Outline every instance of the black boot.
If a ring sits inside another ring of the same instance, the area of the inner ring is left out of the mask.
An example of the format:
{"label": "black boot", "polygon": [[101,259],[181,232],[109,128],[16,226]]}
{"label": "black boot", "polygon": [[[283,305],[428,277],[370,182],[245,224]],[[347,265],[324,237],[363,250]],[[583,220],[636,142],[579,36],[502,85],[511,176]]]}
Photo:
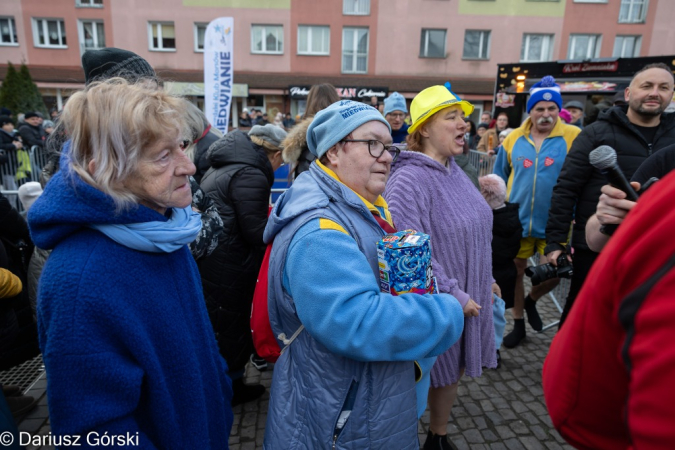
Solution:
{"label": "black boot", "polygon": [[259,384],[255,385],[245,385],[242,377],[232,381],[233,396],[231,404],[234,406],[256,400],[262,396],[266,391],[265,387]]}
{"label": "black boot", "polygon": [[433,434],[431,430],[428,430],[427,438],[423,447],[422,450],[457,450],[457,447],[448,439],[447,435],[439,435]]}
{"label": "black boot", "polygon": [[538,332],[542,331],[543,325],[542,321],[540,317],[536,308],[536,301],[531,298],[529,294],[525,299],[524,307],[527,314],[528,322],[533,329]]}
{"label": "black boot", "polygon": [[503,345],[507,348],[514,348],[525,338],[526,334],[524,322],[524,319],[514,319],[514,327],[512,331],[508,335],[503,338]]}

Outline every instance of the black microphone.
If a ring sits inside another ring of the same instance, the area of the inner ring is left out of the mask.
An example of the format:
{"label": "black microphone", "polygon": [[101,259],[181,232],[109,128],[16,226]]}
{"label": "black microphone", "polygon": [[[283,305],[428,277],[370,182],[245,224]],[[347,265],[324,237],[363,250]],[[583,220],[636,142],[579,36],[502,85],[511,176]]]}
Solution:
{"label": "black microphone", "polygon": [[589,157],[589,162],[604,175],[612,186],[622,191],[626,194],[626,198],[634,202],[638,200],[638,195],[630,184],[621,170],[617,163],[617,156],[615,151],[611,146],[603,145],[590,152]]}

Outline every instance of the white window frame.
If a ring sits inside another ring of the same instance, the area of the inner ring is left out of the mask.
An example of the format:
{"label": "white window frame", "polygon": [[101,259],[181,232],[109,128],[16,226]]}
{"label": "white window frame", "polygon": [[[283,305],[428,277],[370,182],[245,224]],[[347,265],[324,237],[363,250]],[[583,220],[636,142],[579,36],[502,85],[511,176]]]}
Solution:
{"label": "white window frame", "polygon": [[105,48],[105,41],[102,46],[98,44],[98,35],[96,34],[94,35],[94,39],[96,42],[96,47],[86,48],[85,45],[85,38],[84,27],[85,23],[100,24],[104,26],[103,31],[105,40],[105,28],[104,21],[100,19],[78,19],[78,37],[80,45],[81,53],[83,53],[88,50],[96,50],[100,49]]}
{"label": "white window frame", "polygon": [[[464,43],[463,46],[462,59],[467,60],[490,60],[491,40],[491,30],[482,30],[466,29],[465,32],[464,42],[466,42],[466,37],[467,33],[472,32],[477,32],[481,33],[479,42],[479,57],[469,56],[464,55]],[[480,54],[482,50],[484,41],[487,35],[487,44],[486,55],[482,56]]]}
{"label": "white window frame", "polygon": [[[195,22],[193,26],[194,46],[194,52],[198,53],[202,53],[204,52],[204,48],[202,46],[201,50],[198,45],[198,39],[199,35],[198,31],[200,27],[204,27],[204,40],[205,38],[206,30],[208,26],[208,23],[196,22]],[[204,41],[203,46],[205,46],[205,42]]]}
{"label": "white window frame", "polygon": [[[148,43],[149,51],[166,52],[176,52],[176,47],[168,48],[163,48],[162,26],[169,25],[174,27],[174,41],[176,41],[176,30],[175,23],[171,21],[149,21],[147,31],[148,29]],[[157,40],[158,46],[157,48],[153,47],[153,27],[157,26]],[[177,42],[174,43],[177,47]]]}
{"label": "white window frame", "polygon": [[95,0],[75,0],[76,6],[76,7],[81,8],[103,8],[103,0],[99,0],[102,2],[99,4],[94,3]]}
{"label": "white window frame", "polygon": [[[297,42],[298,40],[297,51],[297,55],[320,56],[326,56],[330,55],[330,26],[326,25],[298,25],[298,31]],[[312,34],[319,29],[323,33],[327,31],[326,47],[325,51],[321,50],[317,51],[311,48],[312,38]],[[303,51],[301,48],[301,38],[300,40],[301,29],[307,29],[307,49]]]}
{"label": "white window frame", "polygon": [[548,38],[546,43],[542,47],[544,51],[541,52],[545,54],[543,60],[542,58],[534,60],[524,59],[521,56],[520,62],[546,62],[552,60],[553,48],[554,34],[535,33],[523,33],[523,40],[521,50],[521,54],[527,58],[530,42],[530,37],[535,36],[543,36]]}
{"label": "white window frame", "polygon": [[[618,23],[645,23],[648,7],[648,0],[621,0]],[[628,8],[628,20],[622,20],[622,11],[624,11],[624,8]],[[634,12],[634,8],[642,8],[639,15],[633,20],[632,17]]]}
{"label": "white window frame", "polygon": [[343,15],[370,15],[370,0],[343,0]]}
{"label": "white window frame", "polygon": [[[424,48],[423,53],[421,50],[419,57],[424,58],[438,59],[442,59],[447,57],[447,29],[429,28],[423,28],[421,36],[421,48],[424,44]],[[428,53],[429,41],[429,37],[430,31],[440,31],[444,32],[442,55],[438,56],[429,56]]]}
{"label": "white window frame", "polygon": [[15,20],[13,16],[0,16],[0,22],[7,21],[7,26],[9,27],[10,37],[11,42],[2,42],[0,34],[0,46],[19,46],[17,31],[16,30],[16,25]]}
{"label": "white window frame", "polygon": [[[343,27],[342,34],[341,70],[342,73],[349,74],[366,74],[368,71],[368,63],[370,31],[368,27]],[[358,30],[365,30],[367,38],[365,55],[366,59],[366,67],[365,71],[361,71],[357,70],[358,61],[358,57],[364,55],[359,55],[358,52]],[[347,71],[344,66],[345,46],[345,31],[354,29],[353,40],[353,48],[352,60],[351,68]]]}
{"label": "white window frame", "polygon": [[[284,39],[283,24],[251,24],[251,54],[266,54],[279,55],[283,54],[284,46]],[[275,28],[279,30],[276,37],[277,38],[277,42],[281,42],[281,46],[280,50],[268,51],[266,47],[266,41],[265,37],[267,33],[269,28]],[[260,50],[255,49],[255,37],[254,33],[256,28],[262,29],[261,37],[264,48]]]}
{"label": "white window frame", "polygon": [[574,51],[579,44],[576,40],[585,37],[589,39],[585,52],[585,56],[581,59],[599,58],[602,41],[602,34],[570,34],[570,40],[569,38],[567,57],[569,59],[574,59]]}
{"label": "white window frame", "polygon": [[[55,21],[57,25],[57,29],[59,37],[59,42],[63,42],[63,38],[66,38],[65,27],[65,22],[63,18],[32,18],[33,29],[34,47],[41,48],[64,49],[68,48],[67,44],[58,44],[56,45],[47,43],[48,39],[48,22]],[[39,33],[39,28],[42,28],[43,34],[45,37],[45,44],[40,44]]]}
{"label": "white window frame", "polygon": [[[640,55],[642,36],[640,35],[617,35],[615,38],[612,54],[613,57],[639,57]],[[626,46],[626,42],[627,38],[634,38],[632,52],[628,55],[624,55],[624,51]],[[617,52],[617,47],[619,44],[619,39],[621,39],[621,51]]]}

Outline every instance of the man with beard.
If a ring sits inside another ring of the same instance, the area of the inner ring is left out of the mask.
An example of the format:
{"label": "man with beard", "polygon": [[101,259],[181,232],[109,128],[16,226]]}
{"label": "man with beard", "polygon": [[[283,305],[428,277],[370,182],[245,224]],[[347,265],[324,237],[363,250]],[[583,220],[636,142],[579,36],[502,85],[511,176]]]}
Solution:
{"label": "man with beard", "polygon": [[675,114],[663,112],[673,98],[674,78],[669,67],[662,63],[648,64],[635,74],[624,94],[627,105],[615,106],[600,114],[598,120],[585,128],[575,141],[565,161],[553,193],[546,232],[547,244],[545,251],[549,262],[556,265],[556,259],[565,250],[563,244],[567,241],[570,225],[574,219],[572,242],[574,249],[574,270],[569,293],[560,322],[562,326],[587,275],[598,254],[590,249],[585,236],[586,222],[595,213],[602,186],[606,184],[606,178],[589,164],[589,152],[602,145],[607,145],[615,149],[618,163],[627,179],[631,179],[638,168],[649,156],[667,146],[675,143]]}
{"label": "man with beard", "polygon": [[510,334],[504,337],[503,343],[506,348],[514,348],[525,338],[524,311],[527,311],[528,321],[535,331],[541,331],[543,326],[535,305],[537,300],[557,286],[558,279],[548,280],[534,287],[525,298],[523,280],[528,258],[536,252],[540,253],[540,264],[545,263],[544,250],[546,243],[545,231],[553,188],[566,156],[574,140],[581,131],[578,127],[565,124],[558,116],[563,104],[559,87],[552,76],[547,76],[532,86],[526,108],[530,116],[520,127],[509,134],[503,144],[503,151],[499,151],[495,164],[494,173],[503,178],[507,184],[507,194],[509,203],[519,203],[519,215],[523,230],[520,250],[515,260],[517,273],[513,312],[514,328]]}

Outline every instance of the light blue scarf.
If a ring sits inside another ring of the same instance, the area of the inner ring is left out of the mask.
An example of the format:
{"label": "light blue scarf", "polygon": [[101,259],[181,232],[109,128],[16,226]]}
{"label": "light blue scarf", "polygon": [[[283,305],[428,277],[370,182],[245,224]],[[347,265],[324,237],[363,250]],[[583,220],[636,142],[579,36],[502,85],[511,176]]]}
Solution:
{"label": "light blue scarf", "polygon": [[194,241],[202,228],[201,214],[193,211],[191,205],[181,209],[173,208],[171,217],[167,222],[157,221],[121,225],[115,224],[89,224],[91,228],[98,230],[116,242],[126,247],[145,252],[161,253],[162,252],[171,253]]}

